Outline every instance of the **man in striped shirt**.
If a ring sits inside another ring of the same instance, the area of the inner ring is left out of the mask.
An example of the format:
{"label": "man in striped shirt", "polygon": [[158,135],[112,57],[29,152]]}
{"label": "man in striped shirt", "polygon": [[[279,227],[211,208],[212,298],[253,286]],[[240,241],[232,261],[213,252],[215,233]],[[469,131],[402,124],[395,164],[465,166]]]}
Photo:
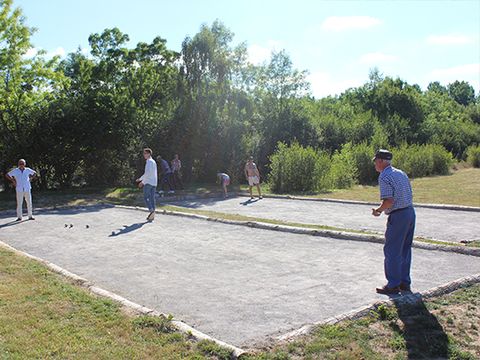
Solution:
{"label": "man in striped shirt", "polygon": [[382,149],[377,151],[373,160],[375,164],[376,171],[380,173],[379,178],[381,205],[377,208],[372,210],[372,215],[378,217],[383,212],[388,215],[387,228],[385,234],[384,257],[384,266],[387,283],[385,286],[376,289],[377,293],[384,294],[397,294],[401,291],[410,291],[411,281],[410,275],[411,259],[411,249],[414,235],[416,215],[413,205],[412,189],[407,175],[402,171],[391,166],[391,161],[393,157],[392,153]]}

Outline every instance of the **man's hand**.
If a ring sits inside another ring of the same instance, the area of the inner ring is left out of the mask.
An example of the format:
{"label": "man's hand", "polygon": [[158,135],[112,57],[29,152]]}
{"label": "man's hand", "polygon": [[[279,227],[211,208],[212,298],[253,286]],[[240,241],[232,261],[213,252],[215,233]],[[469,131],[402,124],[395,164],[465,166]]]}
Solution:
{"label": "man's hand", "polygon": [[372,215],[376,217],[377,217],[381,215],[381,211],[379,211],[376,209],[372,208]]}

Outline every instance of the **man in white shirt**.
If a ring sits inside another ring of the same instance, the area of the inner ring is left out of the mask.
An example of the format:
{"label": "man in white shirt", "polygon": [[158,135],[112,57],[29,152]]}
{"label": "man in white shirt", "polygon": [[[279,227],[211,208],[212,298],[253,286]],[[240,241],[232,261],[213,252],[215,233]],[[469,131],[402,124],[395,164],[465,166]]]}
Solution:
{"label": "man in white shirt", "polygon": [[145,148],[143,151],[143,155],[146,161],[144,174],[139,178],[135,181],[138,183],[139,187],[143,187],[144,200],[150,212],[146,219],[149,221],[153,221],[155,216],[155,196],[157,184],[157,165],[155,161],[152,157],[152,150],[149,148]]}
{"label": "man in white shirt", "polygon": [[36,172],[30,168],[26,167],[26,162],[23,158],[18,161],[18,167],[10,171],[6,176],[7,179],[12,182],[16,189],[17,209],[17,221],[21,221],[23,214],[23,204],[24,198],[27,204],[27,208],[28,216],[29,220],[34,220],[32,207],[31,186],[31,182],[36,176]]}

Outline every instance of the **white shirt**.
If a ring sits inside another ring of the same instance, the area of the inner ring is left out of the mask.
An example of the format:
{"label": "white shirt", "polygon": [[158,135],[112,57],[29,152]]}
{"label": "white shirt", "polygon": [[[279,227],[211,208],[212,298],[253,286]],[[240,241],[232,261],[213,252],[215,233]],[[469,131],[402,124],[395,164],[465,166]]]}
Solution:
{"label": "white shirt", "polygon": [[8,173],[8,175],[15,178],[16,184],[16,191],[19,192],[30,192],[31,190],[30,176],[32,176],[36,174],[36,172],[30,168],[26,167],[25,168],[22,172],[22,170],[18,168],[14,169]]}
{"label": "white shirt", "polygon": [[140,178],[143,184],[148,184],[156,187],[158,182],[157,177],[157,165],[155,161],[150,156],[150,158],[146,160],[145,168],[145,172],[144,173]]}

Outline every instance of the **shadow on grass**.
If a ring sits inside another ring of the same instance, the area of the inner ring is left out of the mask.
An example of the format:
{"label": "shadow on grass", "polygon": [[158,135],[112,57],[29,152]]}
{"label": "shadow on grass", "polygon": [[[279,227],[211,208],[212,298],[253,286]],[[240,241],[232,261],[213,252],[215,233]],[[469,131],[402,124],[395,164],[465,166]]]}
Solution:
{"label": "shadow on grass", "polygon": [[444,359],[449,358],[450,353],[449,348],[449,339],[443,328],[437,319],[427,308],[420,295],[418,295],[418,300],[414,303],[403,303],[399,301],[395,301],[398,317],[403,324],[402,328],[397,322],[391,322],[390,325],[393,331],[404,339],[406,350],[408,354],[408,359]]}

